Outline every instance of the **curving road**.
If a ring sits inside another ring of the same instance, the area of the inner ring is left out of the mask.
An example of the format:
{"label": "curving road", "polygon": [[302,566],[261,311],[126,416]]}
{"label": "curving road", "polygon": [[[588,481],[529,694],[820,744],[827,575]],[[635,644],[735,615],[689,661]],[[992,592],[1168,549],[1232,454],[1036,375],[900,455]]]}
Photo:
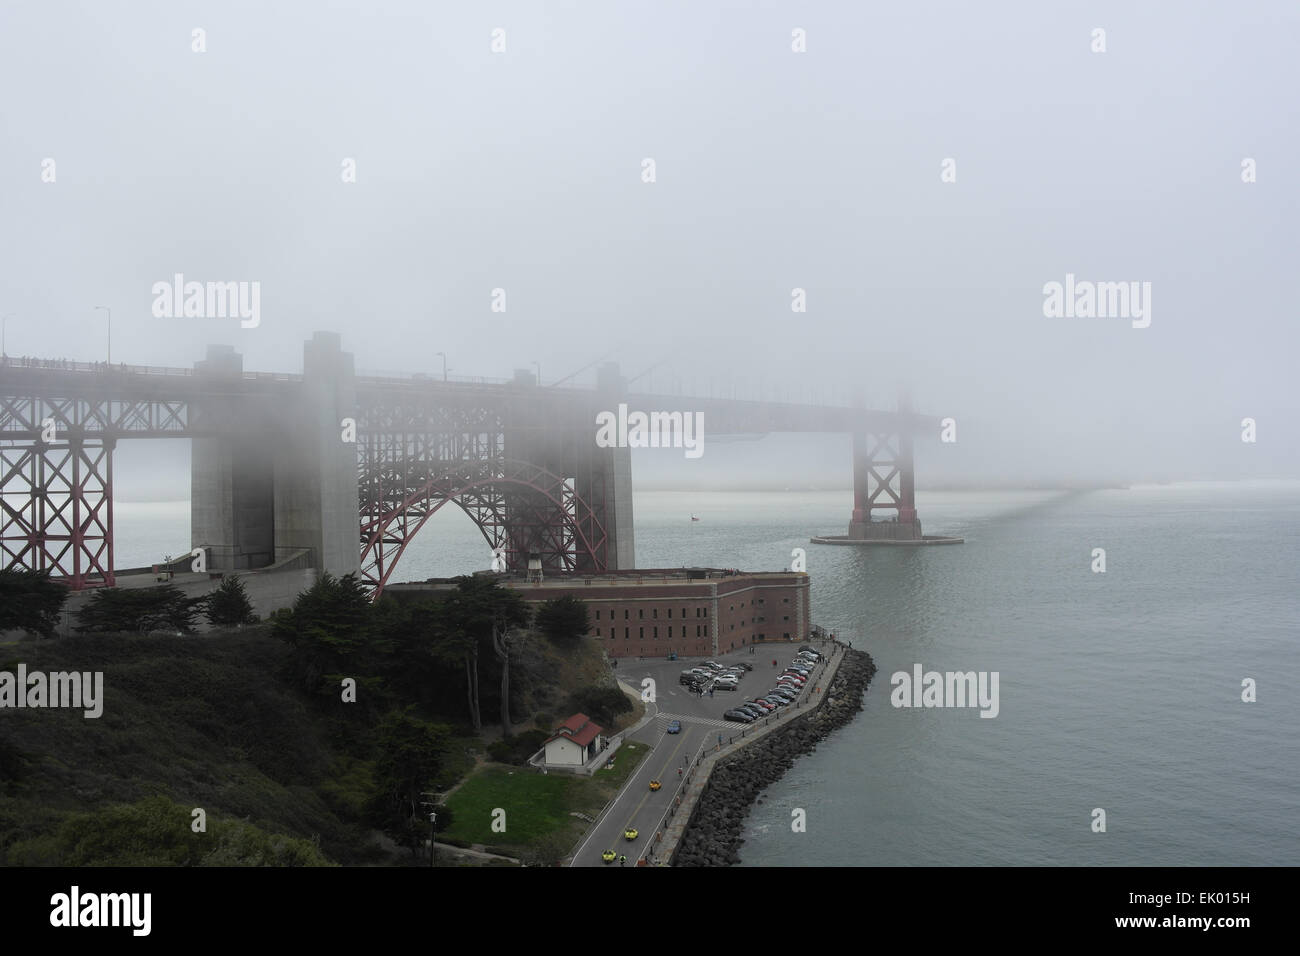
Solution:
{"label": "curving road", "polygon": [[[724,720],[721,714],[743,700],[761,695],[771,688],[776,674],[791,661],[799,643],[758,645],[755,654],[736,652],[711,658],[723,664],[743,661],[754,665],[754,671],[747,674],[737,691],[715,691],[714,697],[698,697],[679,684],[679,673],[703,662],[701,658],[671,661],[660,659],[619,659],[618,677],[639,690],[647,678],[654,681],[654,718],[625,739],[645,743],[653,747],[614,801],[580,843],[569,865],[619,867],[620,863],[605,864],[600,855],[609,848],[627,857],[626,866],[633,866],[655,836],[656,830],[676,795],[680,780],[677,769],[687,767],[703,745],[712,749],[721,734],[724,743],[744,726]],[[681,720],[682,733],[670,735],[665,730],[672,719]],[[640,831],[634,841],[625,840],[624,831],[630,826]],[[662,790],[652,792],[648,785],[653,778],[662,781]],[[772,668],[772,659],[778,660],[778,667]]]}

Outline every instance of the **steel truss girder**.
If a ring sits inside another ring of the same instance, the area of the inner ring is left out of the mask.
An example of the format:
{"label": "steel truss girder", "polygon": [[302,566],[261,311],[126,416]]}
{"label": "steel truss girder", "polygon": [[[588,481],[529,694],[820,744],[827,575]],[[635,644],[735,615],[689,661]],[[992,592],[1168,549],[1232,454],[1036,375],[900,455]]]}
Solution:
{"label": "steel truss girder", "polygon": [[53,422],[57,436],[96,437],[185,437],[191,429],[189,402],[182,400],[164,400],[0,395],[0,438],[34,440],[40,438],[47,422]]}

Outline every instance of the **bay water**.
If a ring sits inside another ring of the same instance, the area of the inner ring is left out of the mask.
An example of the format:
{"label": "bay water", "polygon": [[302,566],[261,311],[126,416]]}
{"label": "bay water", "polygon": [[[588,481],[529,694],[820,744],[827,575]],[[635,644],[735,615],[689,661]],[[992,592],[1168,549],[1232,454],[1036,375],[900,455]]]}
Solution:
{"label": "bay water", "polygon": [[[927,533],[964,536],[961,545],[912,548],[852,548],[809,544],[812,534],[844,534],[852,501],[849,492],[640,492],[635,496],[637,562],[642,568],[705,565],[769,570],[789,567],[796,547],[806,551],[814,621],[871,653],[879,668],[860,714],[771,785],[749,815],[741,865],[1300,865],[1300,482],[1257,482],[1165,484],[1089,492],[967,491],[918,493],[918,509]],[[486,569],[492,556],[475,526],[450,505],[433,517],[408,549],[394,578],[414,580]],[[977,708],[904,708],[891,705],[891,675],[923,670],[999,673],[998,716],[982,719]],[[117,567],[149,565],[189,543],[188,502],[116,505]],[[1256,681],[1256,702],[1242,701],[1245,680]],[[795,808],[806,812],[806,831],[791,828]],[[1105,572],[1094,571],[1097,548],[1105,551]]]}

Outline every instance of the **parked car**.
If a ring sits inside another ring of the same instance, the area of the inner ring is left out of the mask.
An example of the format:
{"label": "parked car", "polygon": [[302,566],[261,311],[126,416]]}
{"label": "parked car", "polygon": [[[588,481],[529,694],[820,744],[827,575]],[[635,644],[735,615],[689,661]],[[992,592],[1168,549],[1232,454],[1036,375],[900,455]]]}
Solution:
{"label": "parked car", "polygon": [[715,661],[709,660],[704,663],[704,666],[714,671],[720,671],[724,669],[722,665]]}
{"label": "parked car", "polygon": [[798,690],[787,685],[779,685],[768,692],[768,697],[775,696],[782,697],[791,700],[797,699],[798,695]]}
{"label": "parked car", "polygon": [[724,713],[724,719],[733,722],[748,723],[753,722],[755,718],[749,713],[738,710],[730,710]]}
{"label": "parked car", "polygon": [[746,662],[738,662],[735,666],[746,671],[753,671],[753,665]]}
{"label": "parked car", "polygon": [[745,713],[755,719],[766,715],[766,712],[761,708],[752,704],[743,704],[734,709],[736,710]]}
{"label": "parked car", "polygon": [[736,692],[738,689],[738,684],[734,681],[719,679],[713,683],[712,687],[714,690]]}
{"label": "parked car", "polygon": [[746,704],[751,704],[759,706],[766,712],[770,712],[775,709],[775,705],[767,702],[760,698],[757,698],[746,701]]}

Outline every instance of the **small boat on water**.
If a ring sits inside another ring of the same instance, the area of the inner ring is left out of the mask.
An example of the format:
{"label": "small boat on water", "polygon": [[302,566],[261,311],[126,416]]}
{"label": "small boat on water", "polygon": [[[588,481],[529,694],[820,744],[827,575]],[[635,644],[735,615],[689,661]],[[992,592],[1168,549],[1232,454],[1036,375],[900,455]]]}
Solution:
{"label": "small boat on water", "polygon": [[692,522],[697,522],[701,520],[701,519],[693,514],[689,517]]}

